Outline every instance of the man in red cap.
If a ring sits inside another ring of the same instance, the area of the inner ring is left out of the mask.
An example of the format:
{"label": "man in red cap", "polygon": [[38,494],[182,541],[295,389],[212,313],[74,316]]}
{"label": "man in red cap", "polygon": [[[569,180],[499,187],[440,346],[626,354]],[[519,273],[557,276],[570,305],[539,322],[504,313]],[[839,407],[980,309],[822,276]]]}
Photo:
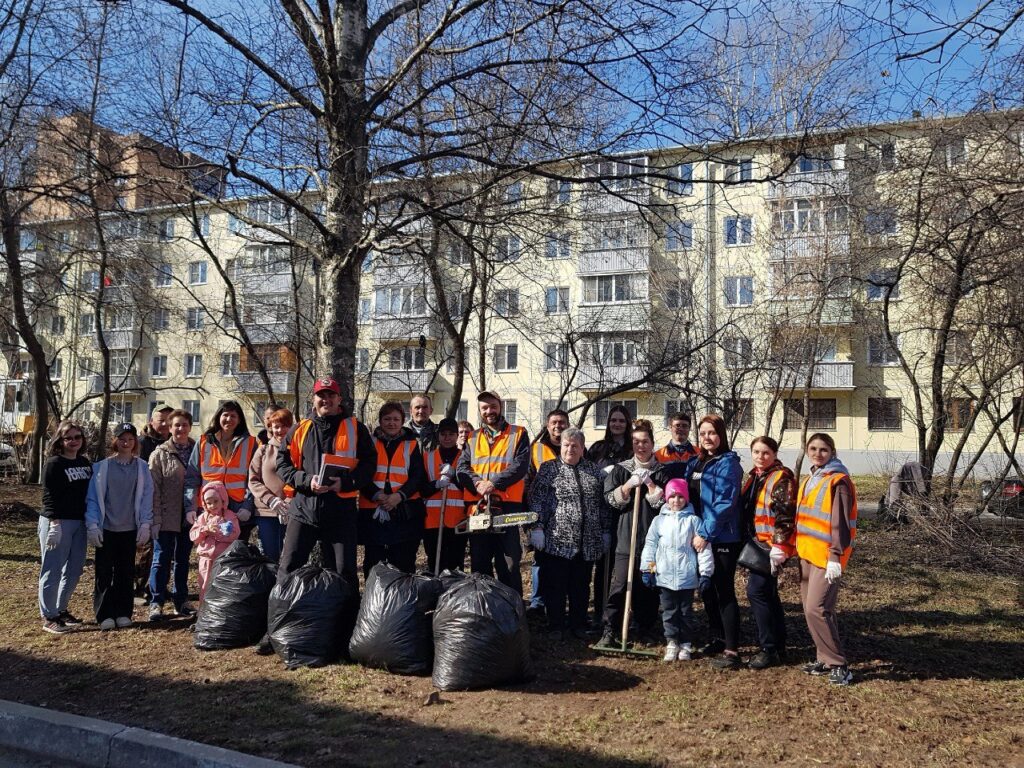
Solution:
{"label": "man in red cap", "polygon": [[[487,497],[499,501],[503,513],[523,512],[526,478],[530,463],[530,440],[525,428],[508,424],[503,415],[502,401],[494,392],[484,391],[477,396],[481,426],[468,441],[461,454],[457,470],[459,485],[465,489],[466,499],[478,502]],[[470,534],[471,571],[491,575],[522,595],[520,532],[518,526]]]}

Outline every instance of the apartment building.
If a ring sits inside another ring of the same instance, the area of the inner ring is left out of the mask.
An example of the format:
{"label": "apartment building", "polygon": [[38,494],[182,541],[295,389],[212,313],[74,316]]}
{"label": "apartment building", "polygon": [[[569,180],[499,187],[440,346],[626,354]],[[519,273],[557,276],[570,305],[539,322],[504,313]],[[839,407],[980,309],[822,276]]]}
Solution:
{"label": "apartment building", "polygon": [[[932,383],[922,373],[915,389],[907,375],[931,364],[941,307],[952,306],[943,373],[947,436],[942,453],[981,451],[996,462],[1002,448],[975,409],[1005,414],[997,432],[1012,448],[1020,422],[1019,363],[1009,360],[998,394],[976,399],[981,373],[968,351],[976,343],[1013,345],[1013,328],[992,337],[985,307],[1015,313],[1005,280],[977,281],[950,300],[935,276],[903,258],[923,239],[924,218],[907,200],[921,200],[923,187],[940,200],[943,183],[982,184],[979,168],[1020,166],[1019,144],[1011,115],[993,122],[919,121],[807,136],[779,137],[696,151],[680,147],[583,165],[571,174],[588,182],[536,177],[506,181],[493,207],[502,213],[470,232],[454,223],[437,239],[427,219],[414,220],[372,253],[363,266],[359,310],[356,407],[371,423],[381,401],[429,393],[439,413],[454,400],[456,350],[461,344],[465,358],[457,415],[476,421],[475,394],[486,387],[504,395],[509,418],[534,432],[557,404],[580,413],[589,439],[601,437],[610,404],[618,403],[662,429],[671,411],[724,412],[739,445],[764,432],[779,436],[791,457],[803,427],[833,434],[841,455],[854,471],[885,471],[917,455],[917,401]],[[250,198],[189,214],[173,203],[110,217],[109,226],[129,266],[111,270],[104,287],[104,337],[111,352],[112,401],[116,417],[141,421],[158,401],[186,407],[204,424],[223,399],[241,399],[257,419],[270,395],[249,349],[260,357],[277,401],[302,409],[314,374],[312,359],[320,290],[314,261],[278,236],[299,226],[279,204]],[[96,367],[95,305],[87,299],[99,287],[88,241],[72,218],[41,223],[32,232],[40,252],[82,250],[61,279],[65,293],[38,317],[52,350],[64,408],[88,416],[105,381]],[[995,261],[1019,259],[1010,223]]]}

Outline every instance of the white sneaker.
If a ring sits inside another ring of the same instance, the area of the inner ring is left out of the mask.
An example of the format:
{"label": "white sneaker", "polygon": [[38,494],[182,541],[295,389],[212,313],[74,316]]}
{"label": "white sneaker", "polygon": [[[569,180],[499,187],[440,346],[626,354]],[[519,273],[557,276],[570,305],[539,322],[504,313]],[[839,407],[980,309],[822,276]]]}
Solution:
{"label": "white sneaker", "polygon": [[115,620],[111,618],[107,618],[102,621],[99,626],[102,631],[109,631],[114,629],[116,625]]}
{"label": "white sneaker", "polygon": [[692,644],[688,643],[684,643],[679,649],[677,657],[678,661],[688,661],[692,660]]}
{"label": "white sneaker", "polygon": [[115,621],[117,628],[126,628],[132,626],[132,619],[129,617],[117,617]]}
{"label": "white sneaker", "polygon": [[665,653],[663,660],[667,662],[675,661],[679,652],[679,647],[677,641],[669,641],[666,647]]}

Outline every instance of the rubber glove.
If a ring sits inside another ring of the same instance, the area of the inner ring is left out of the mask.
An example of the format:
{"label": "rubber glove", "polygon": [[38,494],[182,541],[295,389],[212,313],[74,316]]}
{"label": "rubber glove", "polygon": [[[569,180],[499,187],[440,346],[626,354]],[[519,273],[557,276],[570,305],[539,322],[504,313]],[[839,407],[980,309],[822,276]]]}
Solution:
{"label": "rubber glove", "polygon": [[49,523],[49,527],[45,543],[45,547],[47,551],[51,551],[59,546],[62,536],[61,524],[56,520],[51,520]]}
{"label": "rubber glove", "polygon": [[141,546],[150,541],[151,533],[151,524],[142,524],[137,531],[136,542],[137,546]]}
{"label": "rubber glove", "polygon": [[103,544],[103,534],[102,529],[95,527],[87,528],[87,535],[88,543],[95,548],[100,548]]}
{"label": "rubber glove", "polygon": [[530,542],[534,549],[538,551],[543,551],[545,544],[545,538],[544,531],[540,528],[533,528],[530,532]]}
{"label": "rubber glove", "polygon": [[826,580],[830,585],[840,580],[842,573],[842,567],[840,563],[836,561],[828,561],[825,570],[826,571],[825,576]]}

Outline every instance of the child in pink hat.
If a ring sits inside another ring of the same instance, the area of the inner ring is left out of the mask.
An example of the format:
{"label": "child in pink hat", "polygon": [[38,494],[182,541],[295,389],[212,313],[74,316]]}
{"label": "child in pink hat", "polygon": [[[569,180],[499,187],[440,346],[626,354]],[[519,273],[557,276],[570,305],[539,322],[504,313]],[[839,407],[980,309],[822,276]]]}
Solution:
{"label": "child in pink hat", "polygon": [[205,484],[202,488],[200,495],[203,511],[196,519],[190,531],[190,539],[195,542],[198,555],[198,576],[200,592],[200,604],[204,598],[212,566],[216,559],[240,534],[240,524],[236,515],[228,507],[229,498],[226,487],[223,482],[216,481]]}

